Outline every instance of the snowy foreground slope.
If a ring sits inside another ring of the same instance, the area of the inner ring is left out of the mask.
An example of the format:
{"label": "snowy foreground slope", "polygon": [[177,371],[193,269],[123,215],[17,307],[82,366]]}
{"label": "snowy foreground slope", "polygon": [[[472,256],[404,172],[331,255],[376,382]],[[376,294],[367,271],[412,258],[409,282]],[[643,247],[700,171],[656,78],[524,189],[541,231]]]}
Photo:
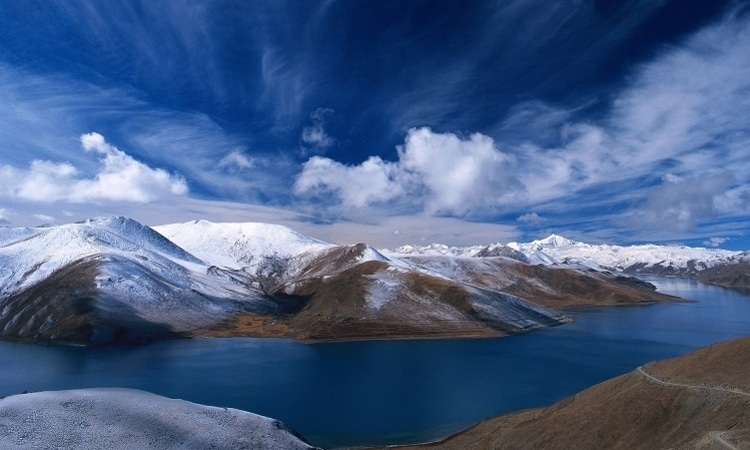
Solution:
{"label": "snowy foreground slope", "polygon": [[184,449],[258,449],[277,450],[314,448],[279,421],[239,410],[206,406],[181,400],[171,399],[141,391],[128,389],[100,389],[43,392],[17,395],[0,399],[0,447],[4,449],[60,448],[147,449],[179,448]]}
{"label": "snowy foreground slope", "polygon": [[499,336],[560,324],[569,320],[556,309],[576,305],[638,303],[668,300],[651,286],[631,278],[573,266],[559,267],[531,265],[523,250],[500,245],[473,248],[462,253],[383,253],[365,244],[336,245],[308,237],[282,226],[258,223],[215,223],[196,221],[150,228],[125,217],[112,217],[56,226],[0,229],[0,337],[79,344],[141,343],[164,338],[200,336],[263,336],[288,337],[310,342],[350,339]]}

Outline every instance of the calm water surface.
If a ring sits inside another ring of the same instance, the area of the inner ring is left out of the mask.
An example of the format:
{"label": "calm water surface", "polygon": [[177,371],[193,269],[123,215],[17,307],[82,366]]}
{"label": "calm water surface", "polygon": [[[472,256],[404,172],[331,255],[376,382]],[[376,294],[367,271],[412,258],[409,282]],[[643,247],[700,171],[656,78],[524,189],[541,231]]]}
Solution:
{"label": "calm water surface", "polygon": [[432,439],[461,429],[484,418],[519,409],[550,404],[598,382],[629,371],[646,362],[680,355],[699,347],[730,338],[750,334],[750,296],[690,281],[651,278],[661,291],[692,299],[698,302],[612,308],[589,308],[572,311],[573,323],[520,336],[496,339],[458,340],[390,341],[306,345],[287,340],[267,339],[207,339],[164,342],[136,348],[93,349],[0,342],[0,396],[32,391],[98,387],[130,387],[205,404],[238,408],[281,419],[305,435],[312,443],[327,447],[349,445],[410,442]]}

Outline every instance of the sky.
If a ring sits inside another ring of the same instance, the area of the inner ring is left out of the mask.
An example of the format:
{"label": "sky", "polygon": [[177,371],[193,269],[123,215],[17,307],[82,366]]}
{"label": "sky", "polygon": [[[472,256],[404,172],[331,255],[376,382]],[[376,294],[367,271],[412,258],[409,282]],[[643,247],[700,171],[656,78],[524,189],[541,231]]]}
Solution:
{"label": "sky", "polygon": [[750,250],[750,0],[504,0],[500,1],[248,0],[10,0],[0,2],[0,224],[12,226],[64,223],[102,215],[125,215],[150,225],[192,220],[273,222],[334,243],[366,242],[381,247],[437,242],[460,245],[533,240],[554,233],[591,243],[670,243]]}

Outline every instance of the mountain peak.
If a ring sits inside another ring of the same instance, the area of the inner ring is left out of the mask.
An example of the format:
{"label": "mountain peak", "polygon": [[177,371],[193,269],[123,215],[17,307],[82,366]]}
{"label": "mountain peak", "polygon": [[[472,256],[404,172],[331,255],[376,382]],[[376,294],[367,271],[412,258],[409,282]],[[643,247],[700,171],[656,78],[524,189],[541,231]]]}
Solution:
{"label": "mountain peak", "polygon": [[532,242],[542,247],[560,247],[572,245],[576,244],[577,242],[564,237],[553,233],[543,239]]}

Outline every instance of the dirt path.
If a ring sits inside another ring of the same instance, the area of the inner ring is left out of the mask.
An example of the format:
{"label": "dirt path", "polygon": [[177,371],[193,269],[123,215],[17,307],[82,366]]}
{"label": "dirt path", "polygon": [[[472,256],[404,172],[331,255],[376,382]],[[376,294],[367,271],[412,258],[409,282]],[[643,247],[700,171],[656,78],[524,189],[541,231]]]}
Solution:
{"label": "dirt path", "polygon": [[636,370],[641,374],[650,380],[659,384],[670,386],[716,391],[729,393],[746,396],[750,396],[750,393],[736,388],[726,388],[718,386],[687,384],[671,382],[656,377],[645,370],[644,366],[639,366]]}
{"label": "dirt path", "polygon": [[[688,384],[671,382],[659,378],[647,372],[643,366],[639,366],[637,371],[651,381],[662,385],[679,387],[697,389],[716,391],[745,396],[750,396],[750,393],[734,388],[726,388],[718,386]],[[729,450],[739,450],[736,446],[725,440],[723,435],[727,432],[725,431],[715,431],[710,433],[710,435],[713,440]]]}
{"label": "dirt path", "polygon": [[740,449],[732,444],[725,440],[723,436],[726,432],[724,431],[716,431],[711,433],[711,435],[712,439],[720,444],[726,448],[730,450],[740,450]]}

